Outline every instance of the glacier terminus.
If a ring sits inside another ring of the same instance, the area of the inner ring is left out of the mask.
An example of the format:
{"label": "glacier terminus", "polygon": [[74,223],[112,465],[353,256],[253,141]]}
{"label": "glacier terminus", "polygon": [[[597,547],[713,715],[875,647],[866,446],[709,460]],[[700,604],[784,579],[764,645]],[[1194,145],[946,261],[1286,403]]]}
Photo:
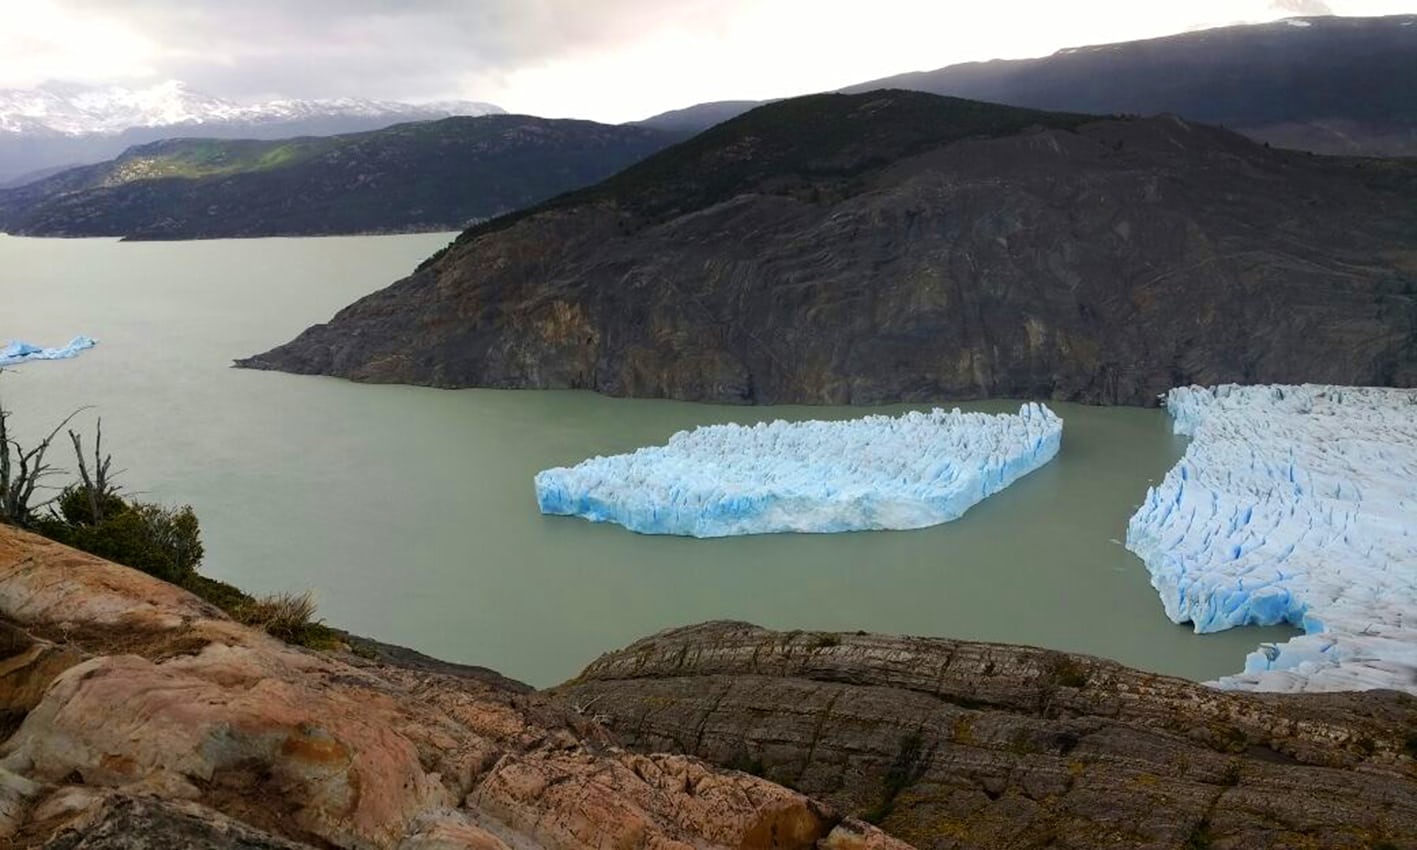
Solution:
{"label": "glacier terminus", "polygon": [[1165,400],[1177,433],[1193,437],[1185,453],[1130,520],[1126,545],[1144,561],[1170,619],[1206,633],[1243,625],[1292,624],[1306,633],[1278,645],[1265,645],[1248,656],[1243,672],[1220,679],[1220,687],[1245,690],[1312,691],[1390,688],[1417,693],[1417,390],[1326,386],[1224,386],[1212,388],[1186,387],[1172,390]]}

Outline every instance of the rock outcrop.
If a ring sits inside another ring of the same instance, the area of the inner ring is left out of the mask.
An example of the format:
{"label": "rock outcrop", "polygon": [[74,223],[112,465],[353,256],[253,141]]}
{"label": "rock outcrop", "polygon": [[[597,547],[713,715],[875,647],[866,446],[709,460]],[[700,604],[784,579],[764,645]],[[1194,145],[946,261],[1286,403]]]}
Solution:
{"label": "rock outcrop", "polygon": [[919,848],[1338,848],[1417,848],[1417,699],[1393,692],[1298,695],[1239,695],[1097,659],[1022,647],[876,635],[770,631],[742,623],[713,623],[661,633],[604,656],[556,693],[596,714],[623,742],[643,751],[685,753],[757,773],[869,819]]}
{"label": "rock outcrop", "polygon": [[877,830],[839,817],[830,807],[764,779],[714,768],[688,755],[630,754],[594,722],[559,700],[531,694],[472,669],[469,675],[433,671],[422,661],[409,668],[293,648],[225,618],[220,612],[172,585],[0,525],[0,703],[9,737],[0,748],[0,846],[85,850],[160,847],[276,848],[307,847],[510,850],[593,848],[808,848],[903,847]]}
{"label": "rock outcrop", "polygon": [[590,388],[607,394],[725,402],[858,404],[1007,396],[1146,405],[1175,385],[1241,383],[1417,384],[1417,169],[1411,162],[1332,159],[1266,148],[1233,133],[1176,119],[1107,120],[1013,109],[898,90],[854,95],[822,95],[765,105],[646,160],[599,185],[469,230],[453,246],[411,276],[346,308],[283,346],[238,363],[249,367],[448,387]]}
{"label": "rock outcrop", "polygon": [[1091,658],[1031,648],[861,634],[778,633],[739,623],[714,623],[662,633],[599,659],[576,681],[540,694],[486,672],[387,651],[379,659],[298,649],[234,622],[177,587],[0,525],[0,847],[79,850],[352,848],[356,850],[903,850],[919,848],[1417,848],[1417,699],[1390,692],[1286,696],[1233,694]]}

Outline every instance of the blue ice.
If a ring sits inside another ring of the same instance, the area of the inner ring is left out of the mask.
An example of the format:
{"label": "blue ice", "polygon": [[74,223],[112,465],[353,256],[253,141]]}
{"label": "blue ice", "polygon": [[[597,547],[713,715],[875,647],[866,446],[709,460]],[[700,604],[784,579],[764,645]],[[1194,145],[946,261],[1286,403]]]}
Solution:
{"label": "blue ice", "polygon": [[535,478],[536,498],[543,514],[579,516],[595,522],[613,522],[640,533],[710,537],[779,532],[830,532],[919,528],[955,520],[972,506],[1047,463],[1059,452],[1063,421],[1044,405],[1029,403],[1012,415],[935,410],[898,416],[874,415],[851,420],[712,425],[674,434],[666,444],[540,472]]}
{"label": "blue ice", "polygon": [[77,336],[66,345],[52,348],[44,348],[17,340],[0,347],[0,367],[16,365],[33,360],[48,360],[67,359],[75,357],[81,352],[95,346],[98,342],[89,336]]}
{"label": "blue ice", "polygon": [[1172,389],[1165,400],[1176,432],[1193,437],[1183,458],[1148,495],[1129,523],[1126,545],[1143,559],[1169,618],[1205,633],[1243,625],[1288,623],[1304,630],[1304,635],[1249,655],[1243,673],[1221,679],[1219,685],[1238,689],[1292,691],[1394,688],[1417,693],[1417,390],[1323,386],[1229,386]]}

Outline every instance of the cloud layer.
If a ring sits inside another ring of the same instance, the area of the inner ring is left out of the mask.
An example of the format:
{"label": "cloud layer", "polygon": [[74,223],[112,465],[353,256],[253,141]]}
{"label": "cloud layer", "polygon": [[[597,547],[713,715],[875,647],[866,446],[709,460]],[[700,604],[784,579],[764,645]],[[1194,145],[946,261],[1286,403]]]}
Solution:
{"label": "cloud layer", "polygon": [[898,0],[369,0],[0,0],[0,55],[0,86],[30,86],[46,79],[141,83],[170,78],[227,98],[359,96],[419,100],[459,97],[494,101],[513,111],[624,120],[702,100],[778,96],[831,88],[866,79],[975,59],[1040,55],[1061,47],[1158,35],[1206,26],[1300,14],[1386,14],[1403,11],[1401,3],[1384,0],[1196,0],[1181,4],[1122,3],[1099,0],[1047,3],[1030,0],[993,0],[986,4]]}

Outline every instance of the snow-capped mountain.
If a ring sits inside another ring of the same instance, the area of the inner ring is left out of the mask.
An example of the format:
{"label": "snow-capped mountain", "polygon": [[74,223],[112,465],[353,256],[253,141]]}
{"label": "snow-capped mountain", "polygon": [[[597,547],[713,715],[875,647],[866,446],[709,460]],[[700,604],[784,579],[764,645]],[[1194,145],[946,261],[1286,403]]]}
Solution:
{"label": "snow-capped mountain", "polygon": [[193,91],[179,81],[169,81],[144,88],[96,87],[62,82],[48,83],[33,89],[0,89],[0,188],[21,182],[57,167],[93,163],[113,158],[129,146],[172,137],[195,137],[275,139],[305,135],[329,135],[378,129],[397,123],[437,119],[457,115],[477,116],[504,112],[499,107],[485,103],[461,101],[419,104],[352,98],[316,100],[281,99],[257,103],[239,103]]}
{"label": "snow-capped mountain", "polygon": [[169,81],[139,89],[118,86],[92,87],[66,83],[48,83],[33,89],[0,89],[0,132],[36,134],[48,133],[65,135],[116,134],[133,128],[178,127],[193,129],[210,125],[254,125],[315,119],[354,118],[388,118],[390,122],[452,116],[502,113],[501,109],[491,104],[474,102],[448,102],[419,105],[354,98],[319,100],[275,100],[252,104],[240,104],[191,90],[179,81]]}

